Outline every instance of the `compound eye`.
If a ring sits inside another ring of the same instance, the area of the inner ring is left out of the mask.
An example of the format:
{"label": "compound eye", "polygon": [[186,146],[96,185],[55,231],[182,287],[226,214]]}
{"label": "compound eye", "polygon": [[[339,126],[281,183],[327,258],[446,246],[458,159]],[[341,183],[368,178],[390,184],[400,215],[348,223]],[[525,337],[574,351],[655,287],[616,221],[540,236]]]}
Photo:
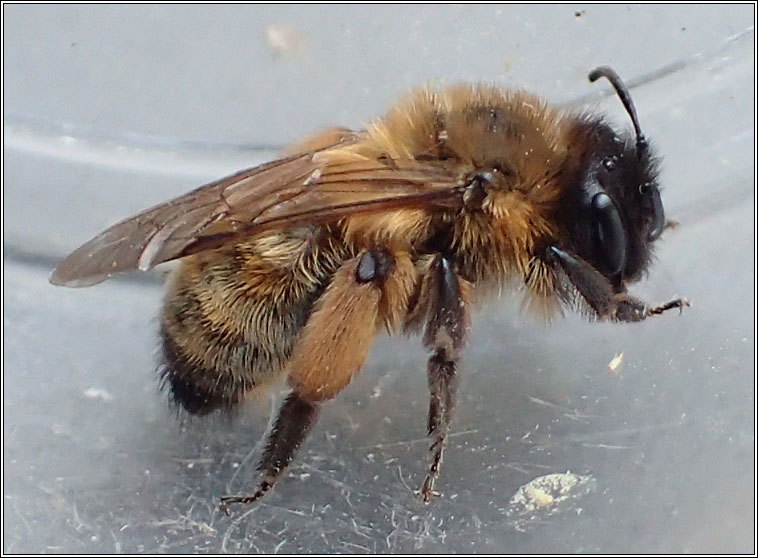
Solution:
{"label": "compound eye", "polygon": [[655,241],[662,233],[666,225],[665,215],[659,191],[656,187],[650,190],[650,194],[652,198],[653,210],[653,219],[648,232],[648,241]]}
{"label": "compound eye", "polygon": [[626,236],[619,213],[610,197],[606,193],[602,192],[595,195],[591,202],[596,250],[605,266],[607,272],[614,275],[620,273],[626,265]]}

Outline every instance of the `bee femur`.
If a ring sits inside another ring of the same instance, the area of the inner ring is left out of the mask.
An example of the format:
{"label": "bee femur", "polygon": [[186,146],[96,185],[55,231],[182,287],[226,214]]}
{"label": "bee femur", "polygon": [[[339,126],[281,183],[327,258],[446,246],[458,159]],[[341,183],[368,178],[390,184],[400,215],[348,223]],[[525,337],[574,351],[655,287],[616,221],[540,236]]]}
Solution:
{"label": "bee femur", "polygon": [[613,69],[607,66],[601,66],[590,72],[588,76],[590,82],[594,82],[601,77],[607,78],[611,83],[629,115],[632,121],[635,130],[637,151],[639,157],[647,148],[647,143],[645,138],[641,131],[635,107],[628,89],[619,76]]}

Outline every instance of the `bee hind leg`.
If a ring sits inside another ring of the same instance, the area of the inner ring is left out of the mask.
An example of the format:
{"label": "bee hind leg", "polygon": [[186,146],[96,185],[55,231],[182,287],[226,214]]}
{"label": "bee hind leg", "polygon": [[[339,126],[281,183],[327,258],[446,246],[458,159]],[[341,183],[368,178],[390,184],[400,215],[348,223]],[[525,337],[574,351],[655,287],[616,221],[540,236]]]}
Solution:
{"label": "bee hind leg", "polygon": [[259,500],[274,487],[285,471],[315,422],[321,403],[334,397],[346,386],[364,363],[375,332],[384,283],[395,267],[394,257],[386,252],[368,251],[344,263],[337,271],[331,283],[317,302],[294,350],[288,366],[290,373],[288,379],[292,391],[281,406],[258,468],[261,478],[255,492],[248,494],[222,497],[220,509],[226,512],[230,504],[251,504]]}
{"label": "bee hind leg", "polygon": [[291,461],[295,453],[307,436],[316,420],[320,404],[303,399],[297,393],[291,392],[280,408],[274,425],[268,437],[264,452],[257,469],[261,474],[261,479],[256,489],[252,494],[246,495],[225,496],[221,498],[220,510],[229,515],[228,506],[232,504],[251,504],[262,498],[275,484],[284,472]]}
{"label": "bee hind leg", "polygon": [[467,309],[468,301],[468,285],[458,277],[451,262],[441,255],[436,255],[422,283],[418,302],[411,319],[417,321],[421,315],[427,317],[423,341],[425,346],[433,352],[428,361],[427,373],[430,392],[430,399],[428,419],[428,434],[431,439],[429,450],[429,467],[420,492],[425,503],[436,495],[434,485],[440,471],[446,439],[454,408],[458,382],[457,373],[460,351],[463,347],[469,324]]}

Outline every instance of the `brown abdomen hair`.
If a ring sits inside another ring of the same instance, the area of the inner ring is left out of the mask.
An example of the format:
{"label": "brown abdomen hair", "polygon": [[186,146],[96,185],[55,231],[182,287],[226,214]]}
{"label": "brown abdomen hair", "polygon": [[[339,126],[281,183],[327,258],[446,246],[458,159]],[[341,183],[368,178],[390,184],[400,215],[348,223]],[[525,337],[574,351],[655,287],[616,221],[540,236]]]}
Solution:
{"label": "brown abdomen hair", "polygon": [[162,362],[160,373],[173,401],[191,414],[204,414],[220,408],[232,408],[257,386],[269,383],[277,378],[289,359],[300,331],[309,317],[311,309],[345,256],[345,249],[327,228],[303,227],[292,231],[263,233],[241,244],[184,258],[170,276],[161,316]]}

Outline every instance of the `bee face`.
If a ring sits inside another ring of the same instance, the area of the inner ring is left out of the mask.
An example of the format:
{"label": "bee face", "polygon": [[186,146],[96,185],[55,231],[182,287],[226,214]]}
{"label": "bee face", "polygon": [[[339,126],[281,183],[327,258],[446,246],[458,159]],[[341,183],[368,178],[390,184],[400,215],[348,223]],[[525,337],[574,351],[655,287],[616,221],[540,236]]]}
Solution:
{"label": "bee face", "polygon": [[619,287],[626,281],[635,281],[645,271],[650,259],[652,244],[660,235],[665,225],[665,217],[661,201],[657,177],[657,160],[646,142],[642,148],[629,138],[620,136],[606,124],[596,120],[589,120],[580,124],[587,147],[577,179],[568,191],[563,216],[576,252]]}

